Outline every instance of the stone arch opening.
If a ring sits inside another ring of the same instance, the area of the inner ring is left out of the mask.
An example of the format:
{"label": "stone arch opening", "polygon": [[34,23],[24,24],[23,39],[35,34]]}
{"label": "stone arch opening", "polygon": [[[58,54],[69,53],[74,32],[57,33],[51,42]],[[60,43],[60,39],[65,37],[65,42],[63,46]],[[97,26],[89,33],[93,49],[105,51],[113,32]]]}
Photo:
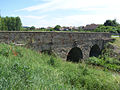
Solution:
{"label": "stone arch opening", "polygon": [[80,48],[76,47],[72,48],[68,54],[67,59],[67,61],[78,62],[82,59],[83,59],[83,57],[82,50]]}
{"label": "stone arch opening", "polygon": [[95,56],[93,57],[98,57],[101,53],[101,51],[98,45],[96,43],[93,47],[92,45],[92,48],[91,48],[89,56],[91,57]]}

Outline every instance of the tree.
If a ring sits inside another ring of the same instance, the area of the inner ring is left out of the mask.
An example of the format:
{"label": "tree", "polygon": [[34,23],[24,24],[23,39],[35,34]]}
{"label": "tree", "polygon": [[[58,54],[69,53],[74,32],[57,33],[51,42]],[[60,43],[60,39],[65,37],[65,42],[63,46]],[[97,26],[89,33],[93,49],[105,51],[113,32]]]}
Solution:
{"label": "tree", "polygon": [[18,31],[20,31],[22,27],[22,25],[20,17],[17,17],[15,18],[16,22],[16,26],[15,24],[16,28],[15,30]]}
{"label": "tree", "polygon": [[11,19],[11,30],[16,31],[16,18],[13,17],[9,18]]}
{"label": "tree", "polygon": [[13,19],[15,18],[12,17],[6,17],[4,22],[5,22],[6,27],[7,25],[8,31],[16,31],[12,28],[14,28],[14,22],[13,24],[14,20]]}
{"label": "tree", "polygon": [[7,29],[5,29],[10,31],[10,25],[11,23],[9,17],[5,17],[4,20],[5,18],[4,24],[5,22],[5,26],[7,27]]}
{"label": "tree", "polygon": [[30,30],[35,30],[35,28],[36,27],[32,26],[31,25]]}
{"label": "tree", "polygon": [[19,17],[0,17],[0,30],[13,31],[19,31],[21,29],[22,25],[21,21]]}
{"label": "tree", "polygon": [[104,26],[118,26],[119,25],[116,21],[116,19],[112,20],[106,20],[104,24]]}
{"label": "tree", "polygon": [[120,25],[119,24],[116,20],[115,18],[113,21],[113,25],[116,26]]}
{"label": "tree", "polygon": [[1,30],[8,30],[8,29],[5,23],[5,18],[1,18]]}
{"label": "tree", "polygon": [[55,30],[60,31],[61,26],[60,25],[56,25],[54,28]]}

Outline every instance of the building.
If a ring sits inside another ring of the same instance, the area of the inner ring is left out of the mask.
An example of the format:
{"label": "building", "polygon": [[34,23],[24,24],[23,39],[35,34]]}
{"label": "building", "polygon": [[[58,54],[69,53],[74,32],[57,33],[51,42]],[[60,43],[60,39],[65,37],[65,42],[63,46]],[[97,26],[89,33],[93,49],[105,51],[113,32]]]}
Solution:
{"label": "building", "polygon": [[96,29],[99,25],[100,24],[89,24],[91,25],[87,25],[82,29],[87,30],[92,30]]}

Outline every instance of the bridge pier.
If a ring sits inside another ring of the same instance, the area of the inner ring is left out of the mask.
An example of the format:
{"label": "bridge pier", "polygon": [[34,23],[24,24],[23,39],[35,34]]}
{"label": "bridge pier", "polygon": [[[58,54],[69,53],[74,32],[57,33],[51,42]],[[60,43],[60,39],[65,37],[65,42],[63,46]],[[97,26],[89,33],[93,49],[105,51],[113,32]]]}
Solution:
{"label": "bridge pier", "polygon": [[82,49],[83,54],[83,58],[84,60],[88,58],[89,58],[90,48],[89,46],[83,46]]}

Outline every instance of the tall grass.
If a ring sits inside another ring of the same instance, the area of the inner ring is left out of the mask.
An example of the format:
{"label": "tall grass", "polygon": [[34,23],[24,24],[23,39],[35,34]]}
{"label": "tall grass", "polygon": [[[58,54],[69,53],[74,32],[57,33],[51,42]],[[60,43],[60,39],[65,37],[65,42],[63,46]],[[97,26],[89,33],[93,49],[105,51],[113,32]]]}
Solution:
{"label": "tall grass", "polygon": [[83,63],[79,63],[77,64],[69,62],[62,61],[60,58],[52,56],[50,56],[46,54],[41,54],[26,48],[18,47],[12,45],[0,44],[0,90],[119,90],[120,88],[120,76],[114,73],[113,73],[106,71],[96,69],[91,66],[86,65],[88,64]]}

